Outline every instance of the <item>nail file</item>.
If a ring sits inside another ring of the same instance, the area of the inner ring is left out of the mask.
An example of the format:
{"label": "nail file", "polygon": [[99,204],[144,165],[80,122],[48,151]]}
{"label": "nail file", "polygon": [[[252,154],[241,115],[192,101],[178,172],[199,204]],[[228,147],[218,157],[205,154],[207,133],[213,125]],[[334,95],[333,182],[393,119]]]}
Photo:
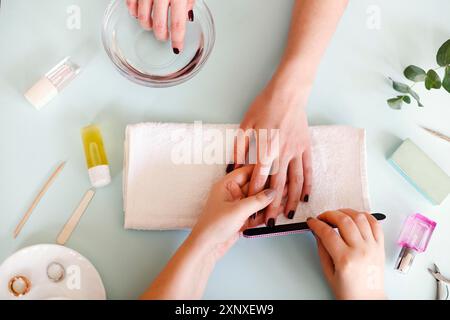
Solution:
{"label": "nail file", "polygon": [[[303,233],[311,231],[308,226],[306,222],[297,223],[280,225],[271,228],[269,227],[264,227],[252,228],[244,230],[243,235],[246,238],[264,238],[278,236]],[[381,213],[374,213],[371,215],[379,221],[385,220],[387,216]],[[336,225],[331,227],[336,228]]]}
{"label": "nail file", "polygon": [[80,203],[71,216],[65,225],[60,233],[57,238],[57,243],[61,245],[65,245],[68,240],[78,224],[81,218],[85,212],[89,205],[95,194],[95,189],[91,189],[86,192]]}

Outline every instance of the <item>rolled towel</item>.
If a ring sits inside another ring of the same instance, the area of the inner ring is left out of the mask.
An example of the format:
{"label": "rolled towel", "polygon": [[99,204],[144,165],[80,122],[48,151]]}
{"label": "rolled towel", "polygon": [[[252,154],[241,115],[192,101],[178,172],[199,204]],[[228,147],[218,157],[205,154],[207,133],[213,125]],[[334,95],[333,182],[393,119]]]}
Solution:
{"label": "rolled towel", "polygon": [[[192,228],[201,212],[213,183],[224,176],[227,164],[232,157],[233,139],[224,139],[224,153],[207,150],[213,136],[212,132],[225,137],[237,129],[238,125],[202,125],[200,132],[198,124],[152,123],[129,125],[126,130],[123,188],[125,219],[125,228],[141,230],[168,230]],[[342,208],[351,208],[362,211],[370,211],[366,167],[365,130],[342,126],[318,126],[310,128],[312,149],[313,184],[308,203],[299,203],[294,220],[289,220],[284,217],[278,217],[277,224],[301,222],[324,211]],[[198,157],[199,152],[189,152],[203,150],[204,159]]]}

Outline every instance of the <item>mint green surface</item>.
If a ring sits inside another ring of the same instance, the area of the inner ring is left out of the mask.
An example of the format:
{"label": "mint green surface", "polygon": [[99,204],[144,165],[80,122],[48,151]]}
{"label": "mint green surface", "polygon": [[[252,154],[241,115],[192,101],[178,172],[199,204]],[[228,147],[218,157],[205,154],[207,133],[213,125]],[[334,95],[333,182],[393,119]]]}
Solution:
{"label": "mint green surface", "polygon": [[409,182],[433,204],[438,205],[443,202],[450,192],[450,177],[428,156],[415,144],[410,139],[406,139],[402,144],[392,155],[389,160],[393,165],[404,177]]}
{"label": "mint green surface", "polygon": [[[131,83],[116,72],[102,48],[100,38],[101,22],[108,0],[2,0],[0,15],[0,262],[21,247],[39,243],[54,243],[59,232],[89,186],[79,129],[90,123],[101,126],[114,180],[109,187],[99,190],[68,245],[92,261],[102,275],[109,298],[132,299],[138,297],[160,270],[185,237],[187,232],[149,232],[127,231],[123,230],[122,193],[122,175],[124,131],[127,124],[146,121],[163,121],[223,123],[238,123],[251,102],[268,81],[281,56],[288,30],[292,0],[226,0],[207,0],[215,19],[217,30],[216,46],[207,65],[193,80],[178,87],[160,90],[144,88]],[[312,125],[333,124],[351,125],[367,129],[369,187],[373,211],[384,213],[389,217],[384,224],[386,249],[386,283],[388,296],[392,298],[434,299],[435,282],[425,269],[435,261],[444,274],[450,275],[449,243],[450,239],[450,204],[448,199],[440,206],[434,207],[392,170],[386,159],[404,138],[412,138],[445,172],[450,173],[450,149],[448,144],[427,134],[416,125],[420,123],[449,135],[450,95],[444,92],[427,92],[418,88],[426,108],[406,107],[400,112],[391,110],[384,101],[393,94],[386,76],[401,80],[403,68],[412,63],[430,67],[436,63],[431,59],[440,45],[450,37],[450,2],[446,0],[360,0],[352,1],[322,62],[308,106],[309,121]],[[212,276],[205,293],[206,298],[246,298],[327,299],[333,297],[322,276],[313,236],[306,234],[278,238],[240,241],[218,265]],[[418,211],[439,223],[427,252],[416,257],[413,266],[407,277],[394,272],[393,266],[399,250],[395,243],[405,216]],[[23,92],[67,54],[83,66],[81,76],[39,113],[24,100]],[[39,189],[55,166],[62,160],[68,160],[67,166],[33,214],[17,240],[13,240],[12,232]],[[70,30],[66,27],[67,9],[76,4],[81,10],[81,30]],[[379,30],[372,22],[377,15],[380,19]],[[178,201],[174,192],[172,201]]]}

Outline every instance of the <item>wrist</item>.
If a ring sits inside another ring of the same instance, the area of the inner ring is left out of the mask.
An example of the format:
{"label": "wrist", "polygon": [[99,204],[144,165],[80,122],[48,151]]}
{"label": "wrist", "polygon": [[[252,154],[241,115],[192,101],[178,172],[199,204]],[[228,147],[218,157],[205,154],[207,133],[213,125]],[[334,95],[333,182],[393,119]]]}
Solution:
{"label": "wrist", "polygon": [[208,241],[201,236],[201,234],[197,234],[193,230],[186,240],[183,245],[187,247],[187,250],[191,251],[195,255],[200,259],[211,265],[212,268],[217,261],[214,254],[213,245],[210,245]]}
{"label": "wrist", "polygon": [[298,90],[299,88],[310,89],[312,88],[315,78],[316,71],[309,66],[303,64],[301,60],[294,60],[284,59],[278,67],[275,73],[274,78],[278,80],[281,83],[293,90]]}
{"label": "wrist", "polygon": [[309,96],[312,88],[312,81],[301,79],[294,73],[288,70],[283,69],[279,69],[275,74],[268,85],[268,89],[272,97],[278,101],[282,101],[284,105],[290,108],[298,108],[305,109],[307,102]]}

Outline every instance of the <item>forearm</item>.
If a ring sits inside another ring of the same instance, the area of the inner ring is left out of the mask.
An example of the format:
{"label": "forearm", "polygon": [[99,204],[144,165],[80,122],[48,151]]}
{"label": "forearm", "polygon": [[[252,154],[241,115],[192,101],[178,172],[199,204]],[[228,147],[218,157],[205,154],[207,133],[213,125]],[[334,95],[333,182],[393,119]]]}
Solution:
{"label": "forearm", "polygon": [[209,277],[215,265],[215,260],[202,244],[194,238],[190,236],[177,251],[163,270],[154,281],[146,293],[142,295],[141,299],[161,300],[166,299],[176,300],[183,299],[201,299]]}
{"label": "forearm", "polygon": [[289,84],[292,84],[294,90],[300,86],[307,89],[311,89],[321,59],[332,36],[346,7],[348,0],[296,0],[293,10],[292,22],[286,49],[281,62],[274,77],[274,81],[282,84],[285,89],[290,90]]}

